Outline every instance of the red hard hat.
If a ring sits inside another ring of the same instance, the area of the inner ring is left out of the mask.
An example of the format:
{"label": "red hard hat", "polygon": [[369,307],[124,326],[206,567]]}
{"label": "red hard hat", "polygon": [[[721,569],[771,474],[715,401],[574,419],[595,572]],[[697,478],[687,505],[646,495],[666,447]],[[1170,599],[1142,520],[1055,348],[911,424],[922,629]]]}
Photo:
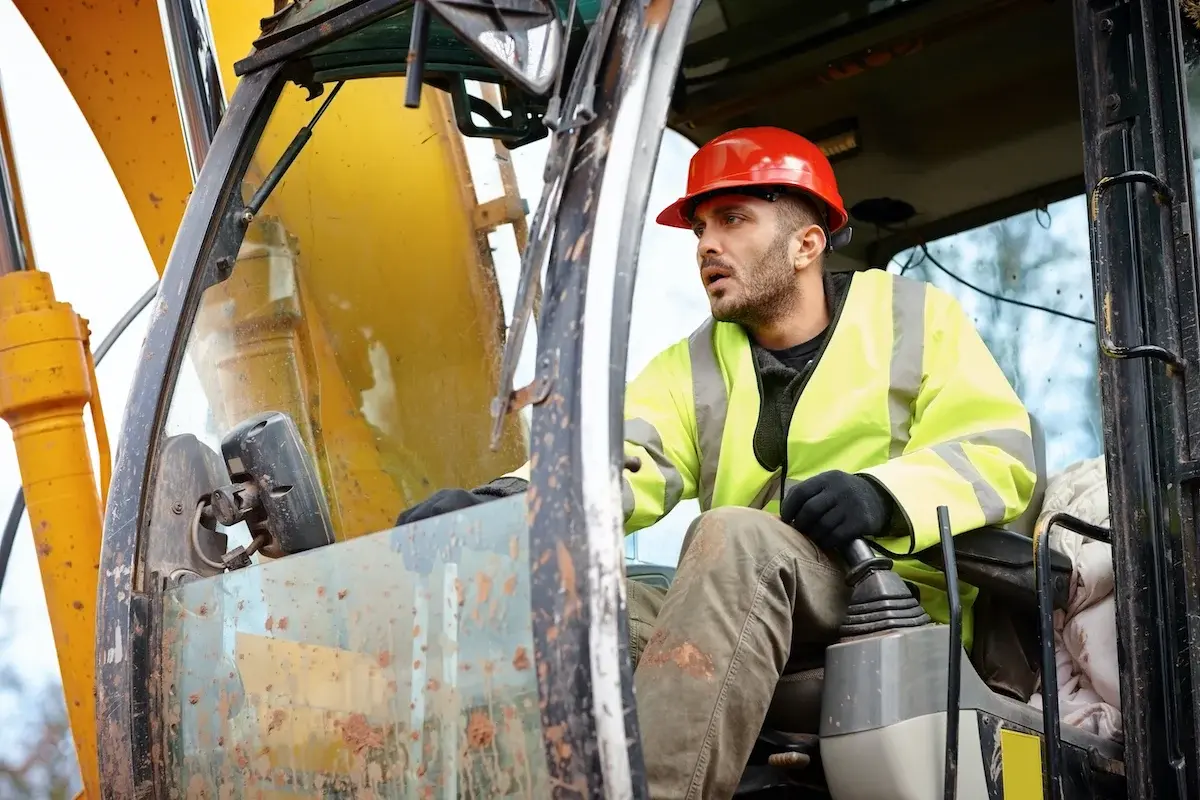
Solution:
{"label": "red hard hat", "polygon": [[688,216],[697,197],[716,191],[752,187],[786,187],[806,193],[825,207],[829,234],[834,233],[847,224],[848,216],[839,193],[831,165],[819,148],[806,138],[787,130],[771,127],[753,127],[733,130],[710,140],[695,153],[690,162],[686,194],[658,214],[657,222],[665,226],[691,228]]}

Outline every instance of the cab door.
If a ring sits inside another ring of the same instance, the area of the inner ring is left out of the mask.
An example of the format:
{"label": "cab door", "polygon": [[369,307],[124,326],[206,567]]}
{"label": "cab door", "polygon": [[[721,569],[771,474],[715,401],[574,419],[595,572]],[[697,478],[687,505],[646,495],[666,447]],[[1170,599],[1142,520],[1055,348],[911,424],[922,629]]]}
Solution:
{"label": "cab door", "polygon": [[1164,0],[1116,2],[1074,1],[1091,250],[1101,358],[1100,373],[1116,577],[1117,621],[1126,754],[1124,759],[1130,798],[1185,798],[1200,793],[1200,754],[1197,747],[1196,667],[1200,664],[1200,600],[1197,595],[1197,490],[1200,477],[1200,334],[1198,330],[1193,170],[1189,144],[1200,131],[1189,131],[1184,78],[1199,57],[1196,23],[1180,14],[1180,3]]}

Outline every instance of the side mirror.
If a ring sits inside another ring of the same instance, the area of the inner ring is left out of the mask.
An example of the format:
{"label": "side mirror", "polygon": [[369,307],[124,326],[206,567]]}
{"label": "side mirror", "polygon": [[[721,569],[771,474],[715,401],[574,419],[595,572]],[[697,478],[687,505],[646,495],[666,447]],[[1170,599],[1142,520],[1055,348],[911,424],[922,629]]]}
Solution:
{"label": "side mirror", "polygon": [[561,59],[566,37],[563,24],[553,0],[416,0],[409,54],[408,82],[411,87],[405,104],[414,108],[419,101],[419,90],[423,77],[430,12],[434,13],[461,38],[524,91],[536,96],[546,95],[551,90]]}
{"label": "side mirror", "polygon": [[250,552],[258,551],[273,558],[309,550],[335,542],[331,518],[314,469],[298,430],[290,417],[280,412],[264,412],[243,421],[223,438],[221,448],[231,483],[212,492],[210,503],[212,518],[228,527],[245,520],[254,541],[250,549],[238,548],[224,557],[226,568],[233,569],[248,565]]}

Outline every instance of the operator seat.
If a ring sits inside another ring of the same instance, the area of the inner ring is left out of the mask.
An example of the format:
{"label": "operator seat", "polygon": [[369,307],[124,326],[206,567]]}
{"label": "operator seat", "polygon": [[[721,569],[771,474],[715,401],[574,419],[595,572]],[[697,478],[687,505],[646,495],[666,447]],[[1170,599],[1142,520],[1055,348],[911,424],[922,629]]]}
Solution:
{"label": "operator seat", "polygon": [[[956,559],[960,581],[980,588],[980,597],[976,606],[986,606],[993,615],[998,608],[989,604],[989,597],[994,597],[1016,612],[1032,634],[1036,632],[1036,592],[1032,540],[1033,529],[1040,514],[1047,481],[1044,432],[1039,422],[1030,414],[1034,453],[1036,484],[1028,508],[1020,517],[1001,527],[988,527],[962,533],[954,537]],[[782,676],[769,708],[764,727],[776,731],[815,735],[818,731],[823,687],[824,667],[813,668]],[[1056,608],[1064,607],[1071,568],[1070,559],[1058,552],[1051,552]],[[917,554],[919,560],[939,568],[943,567],[940,545]],[[986,625],[1000,620],[976,618],[976,638],[981,639],[987,635]]]}

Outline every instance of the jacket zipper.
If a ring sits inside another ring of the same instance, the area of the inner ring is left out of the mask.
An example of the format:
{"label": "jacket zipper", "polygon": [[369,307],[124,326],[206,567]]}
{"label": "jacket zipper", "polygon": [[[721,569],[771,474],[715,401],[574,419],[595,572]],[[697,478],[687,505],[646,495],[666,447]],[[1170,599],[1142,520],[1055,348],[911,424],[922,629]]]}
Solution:
{"label": "jacket zipper", "polygon": [[[781,507],[785,495],[788,470],[788,450],[790,426],[797,406],[805,388],[816,370],[829,344],[836,333],[836,328],[850,292],[852,285],[847,285],[835,305],[826,337],[801,377],[800,384],[791,403],[791,407],[783,420],[783,435],[784,440],[782,466],[780,477],[780,501]],[[762,382],[759,376],[758,381],[761,405],[762,399]],[[831,281],[826,281],[825,290],[829,293]]]}

